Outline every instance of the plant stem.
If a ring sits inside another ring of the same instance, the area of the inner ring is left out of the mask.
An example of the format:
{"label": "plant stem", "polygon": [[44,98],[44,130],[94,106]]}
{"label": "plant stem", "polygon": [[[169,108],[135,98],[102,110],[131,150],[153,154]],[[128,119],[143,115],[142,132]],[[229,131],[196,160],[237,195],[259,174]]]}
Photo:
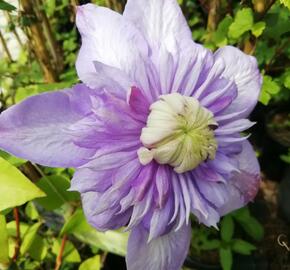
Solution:
{"label": "plant stem", "polygon": [[20,228],[20,222],[18,209],[16,206],[13,210],[13,213],[16,225],[16,242],[14,254],[12,259],[14,260],[12,261],[16,261],[19,254],[20,247],[21,243]]}
{"label": "plant stem", "polygon": [[59,270],[62,263],[62,258],[64,251],[65,245],[67,241],[67,235],[64,235],[62,239],[61,245],[58,255],[56,259],[55,267],[54,270]]}
{"label": "plant stem", "polygon": [[8,58],[9,62],[12,62],[13,60],[11,54],[9,50],[5,39],[2,33],[1,32],[0,30],[0,40],[2,44],[4,50]]}

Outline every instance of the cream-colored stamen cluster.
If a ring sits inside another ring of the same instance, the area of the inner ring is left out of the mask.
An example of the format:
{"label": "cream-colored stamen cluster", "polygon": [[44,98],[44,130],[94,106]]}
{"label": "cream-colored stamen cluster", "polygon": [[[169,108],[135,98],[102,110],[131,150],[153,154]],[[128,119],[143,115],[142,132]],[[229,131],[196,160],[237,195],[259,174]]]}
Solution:
{"label": "cream-colored stamen cluster", "polygon": [[141,164],[145,165],[151,162],[153,159],[160,164],[168,164],[172,166],[177,173],[182,173],[194,169],[202,162],[208,159],[214,159],[217,147],[217,143],[215,139],[213,130],[217,127],[217,123],[214,118],[213,113],[200,105],[199,101],[192,97],[183,96],[177,93],[160,96],[160,99],[151,105],[146,127],[142,129],[141,140],[144,146],[138,150],[138,154]]}

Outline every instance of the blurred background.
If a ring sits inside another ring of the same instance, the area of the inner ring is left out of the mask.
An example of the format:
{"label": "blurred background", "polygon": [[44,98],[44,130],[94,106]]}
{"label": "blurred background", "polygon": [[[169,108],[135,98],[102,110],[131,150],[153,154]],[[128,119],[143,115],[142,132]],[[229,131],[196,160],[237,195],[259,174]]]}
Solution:
{"label": "blurred background", "polygon": [[[263,76],[263,85],[258,105],[251,115],[251,120],[258,123],[249,131],[252,135],[250,139],[255,148],[262,170],[262,182],[256,200],[248,206],[224,217],[219,225],[220,230],[205,227],[193,221],[192,244],[183,269],[221,269],[225,270],[272,269],[290,269],[290,85],[290,0],[244,0],[240,1],[212,0],[178,0],[180,5],[192,30],[193,39],[214,51],[220,47],[227,45],[237,46],[246,53],[256,57]],[[79,194],[67,191],[73,173],[73,169],[49,168],[39,166],[0,151],[0,269],[14,269],[97,270],[101,269],[112,270],[126,269],[124,258],[126,248],[127,234],[120,231],[98,232],[87,224],[82,211]],[[122,12],[126,1],[118,0],[0,0],[0,106],[1,111],[31,95],[68,87],[78,82],[74,65],[80,45],[80,38],[75,25],[75,6],[91,2]],[[19,197],[16,190],[20,185],[23,196]],[[48,196],[42,198],[43,192]]]}

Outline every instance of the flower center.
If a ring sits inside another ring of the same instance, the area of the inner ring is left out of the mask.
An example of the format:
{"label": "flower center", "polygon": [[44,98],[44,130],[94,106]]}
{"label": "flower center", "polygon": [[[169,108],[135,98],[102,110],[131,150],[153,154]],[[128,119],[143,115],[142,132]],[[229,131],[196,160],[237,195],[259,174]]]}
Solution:
{"label": "flower center", "polygon": [[161,95],[159,100],[154,103],[150,106],[150,113],[147,120],[147,126],[143,128],[140,139],[144,146],[138,150],[138,156],[141,164],[145,165],[151,162],[153,159],[160,164],[168,164],[172,166],[177,173],[182,173],[196,168],[199,164],[207,159],[214,159],[217,147],[217,143],[215,139],[213,131],[218,125],[214,118],[213,113],[201,106],[198,100],[192,97],[183,96],[177,93],[165,95]]}

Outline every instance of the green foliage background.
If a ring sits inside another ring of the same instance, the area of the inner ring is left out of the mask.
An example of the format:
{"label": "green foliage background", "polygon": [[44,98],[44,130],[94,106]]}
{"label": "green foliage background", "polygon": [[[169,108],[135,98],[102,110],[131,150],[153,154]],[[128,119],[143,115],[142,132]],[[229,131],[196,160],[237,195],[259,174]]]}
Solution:
{"label": "green foliage background", "polygon": [[[0,269],[64,269],[97,270],[101,268],[108,253],[124,256],[126,252],[127,233],[117,231],[99,232],[93,228],[86,222],[81,206],[79,194],[67,191],[73,173],[73,169],[47,168],[15,158],[1,151],[0,169]],[[205,1],[181,0],[179,2],[191,28],[194,40],[203,44],[212,50],[228,45],[236,46],[245,52],[256,57],[263,76],[263,85],[258,105],[263,111],[266,107],[269,111],[285,106],[290,108],[290,48],[289,44],[290,22],[290,0]],[[34,52],[29,40],[22,43],[18,59],[0,58],[1,111],[33,94],[69,87],[78,81],[74,66],[80,43],[80,38],[74,24],[74,5],[78,2],[84,3],[88,1],[48,0],[40,2],[40,7],[47,17],[51,27],[53,35],[60,47],[63,60],[63,68],[55,81],[47,83],[39,60]],[[196,256],[207,250],[215,250],[219,255],[221,264],[224,270],[232,269],[233,253],[249,255],[256,249],[256,245],[263,237],[263,227],[251,214],[248,208],[244,208],[223,218],[220,225],[220,232],[195,224],[193,228],[193,235],[190,255]],[[26,14],[6,1],[0,0],[1,17],[10,12],[10,19],[5,29],[0,30],[10,34],[16,29],[22,29],[26,35],[34,21]],[[280,123],[267,123],[273,130],[290,129],[290,112],[286,110],[284,122]],[[91,1],[101,5],[106,5],[119,11],[124,5],[123,1],[107,1]],[[241,235],[236,236],[236,224],[241,227],[250,240],[245,241]],[[60,254],[62,243],[65,243],[60,266],[57,268],[57,258]],[[290,149],[281,156],[283,161],[290,163]],[[259,149],[258,154],[263,156],[263,149]]]}

